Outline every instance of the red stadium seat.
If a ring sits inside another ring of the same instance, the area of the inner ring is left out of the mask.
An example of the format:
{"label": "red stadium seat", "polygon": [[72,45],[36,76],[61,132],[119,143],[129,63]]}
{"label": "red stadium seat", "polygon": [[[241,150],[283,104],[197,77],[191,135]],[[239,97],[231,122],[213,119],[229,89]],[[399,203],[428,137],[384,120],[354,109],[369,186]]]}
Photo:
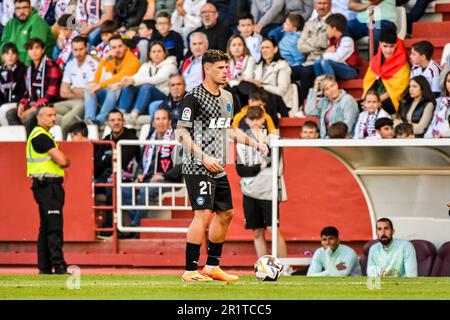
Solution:
{"label": "red stadium seat", "polygon": [[436,277],[450,277],[450,241],[443,244],[438,251],[437,254],[433,267],[431,274],[431,276]]}
{"label": "red stadium seat", "polygon": [[373,245],[379,242],[378,241],[376,238],[375,240],[371,240],[366,243],[363,248],[363,253],[360,258],[360,262],[361,270],[363,276],[367,276],[367,266],[369,251],[372,245]]}
{"label": "red stadium seat", "polygon": [[412,243],[415,249],[418,268],[418,276],[422,276],[426,277],[431,275],[433,264],[435,260],[436,254],[436,249],[434,245],[430,242],[426,240],[411,240],[410,242]]}

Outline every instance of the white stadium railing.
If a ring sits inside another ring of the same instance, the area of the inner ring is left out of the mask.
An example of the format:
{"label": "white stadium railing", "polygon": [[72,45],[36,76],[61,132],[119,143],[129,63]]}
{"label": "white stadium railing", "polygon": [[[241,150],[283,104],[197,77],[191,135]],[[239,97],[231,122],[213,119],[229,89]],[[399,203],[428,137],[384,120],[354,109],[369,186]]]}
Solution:
{"label": "white stadium railing", "polygon": [[[173,145],[182,146],[178,141],[154,141],[122,140],[117,143],[116,149],[117,155],[117,168],[116,172],[117,190],[116,189],[117,194],[116,198],[117,204],[117,227],[120,232],[147,232],[170,233],[186,233],[188,228],[166,227],[136,227],[124,226],[123,221],[123,210],[190,210],[191,208],[188,204],[188,197],[186,189],[184,192],[184,201],[183,205],[177,205],[175,199],[175,188],[185,188],[185,183],[132,183],[122,182],[122,147],[127,146],[158,145]],[[132,201],[131,205],[126,205],[122,204],[122,190],[125,188],[132,188]],[[145,203],[144,205],[136,205],[136,188],[145,188],[146,192]],[[158,204],[150,204],[148,200],[148,188],[158,188]],[[165,205],[163,202],[163,188],[171,188],[170,195],[171,200],[169,205]]]}

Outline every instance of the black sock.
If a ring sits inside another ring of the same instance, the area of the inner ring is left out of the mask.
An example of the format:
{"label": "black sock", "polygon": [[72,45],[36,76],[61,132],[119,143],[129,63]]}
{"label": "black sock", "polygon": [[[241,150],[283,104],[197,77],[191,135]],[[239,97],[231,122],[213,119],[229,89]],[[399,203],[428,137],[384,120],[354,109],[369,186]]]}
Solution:
{"label": "black sock", "polygon": [[194,271],[198,270],[198,262],[200,254],[200,249],[201,245],[199,244],[195,244],[187,242],[186,247],[186,271]]}
{"label": "black sock", "polygon": [[221,243],[214,243],[210,241],[208,241],[208,256],[207,260],[206,265],[217,266],[219,265],[220,260],[222,253],[223,242]]}

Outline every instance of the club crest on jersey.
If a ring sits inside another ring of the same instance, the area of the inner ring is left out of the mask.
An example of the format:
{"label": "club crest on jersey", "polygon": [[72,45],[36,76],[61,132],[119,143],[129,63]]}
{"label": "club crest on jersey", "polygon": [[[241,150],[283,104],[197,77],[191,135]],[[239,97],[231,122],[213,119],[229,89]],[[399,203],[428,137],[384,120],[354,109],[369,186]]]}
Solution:
{"label": "club crest on jersey", "polygon": [[231,112],[231,105],[229,102],[226,107],[227,111],[230,112]]}
{"label": "club crest on jersey", "polygon": [[189,121],[191,116],[191,109],[187,107],[183,109],[183,111],[182,115],[181,120]]}
{"label": "club crest on jersey", "polygon": [[209,128],[220,129],[225,128],[229,128],[231,123],[231,118],[226,118],[221,117],[217,118],[211,118],[209,125]]}
{"label": "club crest on jersey", "polygon": [[199,195],[196,199],[196,201],[197,205],[202,206],[205,204],[205,200],[204,197],[200,196]]}

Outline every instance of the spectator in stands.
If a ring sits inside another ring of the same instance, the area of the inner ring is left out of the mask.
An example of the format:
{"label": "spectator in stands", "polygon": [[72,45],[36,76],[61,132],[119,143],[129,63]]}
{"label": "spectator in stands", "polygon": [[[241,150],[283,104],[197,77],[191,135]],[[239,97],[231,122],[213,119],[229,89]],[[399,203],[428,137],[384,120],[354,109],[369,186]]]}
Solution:
{"label": "spectator in stands", "polygon": [[[60,0],[56,1],[53,2],[55,2],[54,13],[55,21],[57,22],[62,16],[67,14],[71,15],[75,18],[76,12],[76,0]],[[59,27],[57,23],[53,23],[51,27],[52,33],[53,33],[55,37],[57,37],[59,33]]]}
{"label": "spectator in stands", "polygon": [[376,134],[374,136],[370,136],[365,139],[390,139],[394,138],[394,126],[393,122],[391,118],[380,118],[376,120],[375,125]]}
{"label": "spectator in stands", "polygon": [[157,32],[155,33],[154,40],[158,40],[162,42],[167,49],[170,56],[175,56],[177,61],[177,67],[183,59],[184,53],[184,43],[182,38],[180,34],[175,31],[170,30],[171,26],[171,17],[169,13],[163,11],[159,13],[156,17],[156,28]]}
{"label": "spectator in stands", "polygon": [[206,0],[177,0],[176,5],[176,10],[172,14],[172,29],[180,34],[183,38],[185,42],[186,47],[190,46],[189,38],[192,31],[200,27],[202,23],[200,15],[201,8],[206,2]]}
{"label": "spectator in stands", "polygon": [[[121,36],[117,35],[110,38],[109,43],[111,50],[112,59],[103,59],[100,63],[96,72],[94,82],[89,83],[85,91],[85,117],[86,121],[102,125],[104,122],[108,113],[115,107],[119,92],[116,89],[124,77],[134,75],[138,70],[140,66],[140,62],[136,57],[126,46]],[[97,115],[97,108],[101,105],[100,111]]]}
{"label": "spectator in stands", "polygon": [[45,51],[45,45],[41,39],[37,38],[31,38],[26,42],[26,47],[31,63],[28,67],[25,79],[26,89],[22,98],[17,107],[8,111],[6,116],[10,125],[17,125],[24,124],[29,134],[36,124],[36,116],[37,110],[40,105],[51,103],[59,100],[59,96],[61,77],[61,70],[54,61],[46,56]]}
{"label": "spectator in stands", "polygon": [[[237,88],[240,94],[242,105],[247,101],[249,93],[258,89],[264,90],[269,96],[268,105],[272,107],[275,106],[276,110],[275,115],[278,111],[283,118],[289,116],[288,112],[288,108],[292,108],[292,96],[293,94],[290,79],[291,69],[286,61],[281,58],[278,47],[274,40],[270,38],[264,38],[261,49],[262,58],[260,62],[256,65],[254,73],[252,77],[240,82]],[[278,119],[274,119],[276,125],[278,125]]]}
{"label": "spectator in stands", "polygon": [[448,120],[450,116],[450,71],[446,73],[445,77],[444,88],[443,86],[441,97],[438,98],[436,102],[436,106],[433,117],[424,137],[427,138],[439,138],[450,137],[450,128]]}
{"label": "spectator in stands", "polygon": [[[171,145],[165,145],[161,146],[151,145],[146,145],[143,150],[140,165],[140,176],[137,182],[150,183],[179,183],[183,181],[181,170],[181,161],[176,161],[178,147]],[[152,120],[152,125],[153,129],[146,140],[155,141],[161,140],[166,141],[173,141],[175,138],[175,132],[171,125],[170,112],[166,109],[157,109]],[[136,197],[136,205],[143,206],[153,202],[158,199],[159,187],[142,187]],[[145,213],[143,210],[131,210],[128,212],[131,219],[131,226],[140,226],[141,220]],[[123,205],[132,205],[132,188],[123,188]],[[172,190],[172,188],[163,188],[161,192],[164,193]]]}
{"label": "spectator in stands", "polygon": [[246,45],[251,55],[258,64],[261,58],[261,44],[263,40],[262,36],[258,33],[254,32],[254,21],[253,16],[249,13],[245,13],[238,17],[238,24],[237,29],[239,33],[245,40]]}
{"label": "spectator in stands", "polygon": [[358,49],[352,38],[346,34],[347,26],[347,19],[341,14],[332,14],[326,18],[325,22],[326,24],[328,39],[328,47],[323,54],[321,59],[317,59],[314,64],[314,69],[316,77],[325,74],[333,77],[338,80],[346,80],[355,79],[359,73],[358,66],[362,65],[362,60],[358,53]]}
{"label": "spectator in stands", "polygon": [[147,7],[144,19],[154,19],[159,12],[163,11],[171,13],[175,11],[176,9],[176,4],[179,2],[175,0],[147,0]]}
{"label": "spectator in stands", "polygon": [[331,0],[315,0],[314,5],[318,15],[314,20],[307,21],[298,42],[298,47],[299,51],[308,56],[307,57],[305,62],[297,66],[292,68],[292,75],[291,79],[294,81],[300,80],[301,83],[299,97],[299,102],[302,106],[307,97],[309,89],[314,85],[314,69],[313,65],[316,60],[321,58],[328,46],[328,39],[325,21],[328,16],[332,14],[331,9]]}
{"label": "spectator in stands", "polygon": [[176,128],[182,106],[182,100],[186,93],[186,86],[185,82],[183,78],[180,74],[175,73],[170,75],[169,80],[169,96],[165,99],[161,101],[156,101],[150,104],[149,111],[149,115],[152,120],[154,113],[157,109],[164,109],[168,110],[172,124],[171,123],[172,128]]}
{"label": "spectator in stands", "polygon": [[355,125],[359,112],[357,104],[354,98],[343,90],[339,88],[338,84],[335,79],[329,76],[322,76],[316,78],[314,86],[309,92],[305,108],[305,111],[308,116],[316,116],[319,118],[320,138],[325,138],[328,134],[328,129],[333,123],[340,122],[344,122],[348,127],[349,132],[352,137]]}
{"label": "spectator in stands", "polygon": [[[410,10],[407,15],[407,34],[410,35],[412,34],[412,28],[413,22],[415,22],[419,21],[422,16],[423,16],[428,5],[432,0],[421,0],[419,1],[415,1],[413,6]],[[396,6],[401,6],[407,4],[411,1],[409,0],[396,0]]]}
{"label": "spectator in stands", "polygon": [[303,125],[301,129],[300,136],[301,139],[317,139],[320,137],[318,125],[313,121],[306,121]]}
{"label": "spectator in stands", "polygon": [[[271,235],[272,229],[272,194],[271,185],[267,179],[272,176],[272,167],[269,159],[263,156],[258,152],[238,142],[236,147],[237,151],[236,164],[236,169],[241,179],[241,188],[243,195],[243,203],[245,219],[245,229],[249,229],[253,230],[255,250],[258,257],[268,254],[265,236],[266,229]],[[257,141],[264,143],[268,143],[267,131],[263,130],[263,125],[265,122],[264,112],[262,108],[255,106],[248,108],[245,120],[246,126],[240,128],[249,136]],[[287,257],[287,248],[286,243],[279,229],[278,230],[278,257]],[[286,200],[284,196],[285,190],[281,190],[280,202]],[[283,179],[283,173],[281,168],[278,173],[279,179]],[[282,182],[279,188],[283,188]]]}
{"label": "spectator in stands", "polygon": [[[227,12],[224,17],[223,22],[231,29],[233,33],[236,33],[236,27],[238,23],[238,19],[243,12],[250,12],[250,4],[251,0],[218,0],[221,1],[225,1],[229,2]],[[223,9],[221,12],[221,6],[216,6],[219,11],[219,20],[221,20]]]}
{"label": "spectator in stands", "polygon": [[162,100],[166,99],[169,93],[169,78],[171,74],[177,74],[177,66],[176,57],[172,56],[168,56],[168,52],[163,43],[159,41],[155,41],[151,43],[149,50],[149,61],[141,66],[136,74],[123,77],[120,82],[121,92],[119,100],[118,107],[122,112],[131,112],[131,121],[135,123],[139,115],[144,112],[147,113],[150,103],[157,100]]}
{"label": "spectator in stands", "polygon": [[276,128],[273,120],[271,116],[266,112],[267,108],[266,109],[267,103],[267,96],[260,90],[256,90],[250,93],[248,101],[248,105],[243,107],[240,111],[236,113],[233,119],[233,123],[234,123],[245,132],[250,129],[246,121],[247,113],[250,108],[257,107],[261,109],[263,113],[264,120],[262,124],[262,129],[267,130],[268,134],[275,133]]}
{"label": "spectator in stands", "polygon": [[139,26],[138,32],[138,36],[133,38],[137,43],[137,47],[139,51],[140,55],[140,62],[145,64],[148,60],[148,51],[150,44],[154,39],[155,32],[156,28],[156,24],[154,20],[143,20]]}
{"label": "spectator in stands", "polygon": [[[345,16],[348,22],[349,21],[355,19],[356,19],[356,12],[354,11],[349,9],[348,6],[350,0],[333,0],[332,2],[331,11],[335,14],[339,13]],[[315,19],[317,16],[317,12],[318,11],[314,10],[311,15],[311,19]]]}
{"label": "spectator in stands", "polygon": [[339,232],[334,226],[328,226],[323,228],[320,235],[321,239],[321,247],[315,251],[310,265],[308,269],[307,276],[314,276],[318,277],[331,276],[335,276],[339,277],[346,276],[361,276],[361,271],[359,265],[358,257],[355,251],[348,246],[341,244],[340,245]]}
{"label": "spectator in stands", "polygon": [[363,97],[370,90],[375,90],[380,96],[383,108],[386,111],[390,114],[395,114],[398,109],[400,99],[409,82],[410,68],[407,59],[406,52],[403,41],[397,37],[396,32],[391,29],[382,30],[380,37],[380,45],[376,54],[372,59],[364,78],[363,87]]}
{"label": "spectator in stands", "polygon": [[[314,0],[304,0],[300,1],[294,0],[285,0],[284,15],[286,17],[290,15],[298,15],[302,17],[304,22],[310,18],[313,11],[313,4]],[[284,29],[284,26],[277,26],[271,30],[268,34],[269,37],[274,37],[278,43],[279,43],[284,36],[286,32]],[[297,30],[301,31],[302,27]]]}
{"label": "spectator in stands", "polygon": [[394,121],[394,126],[402,122],[412,123],[416,137],[423,137],[432,119],[435,105],[435,99],[427,79],[423,76],[416,76],[410,80],[409,88],[405,92],[404,97],[400,104],[396,119]]}
{"label": "spectator in stands", "polygon": [[[137,140],[136,132],[135,129],[129,129],[124,126],[124,115],[117,109],[112,109],[107,116],[107,123],[111,130],[111,133],[106,136],[103,140],[112,141],[117,144],[121,140]],[[110,146],[106,145],[102,145],[95,149],[94,158],[94,173],[95,181],[99,183],[112,182],[112,163],[111,158],[113,154]],[[134,181],[134,170],[133,163],[139,161],[140,157],[140,150],[139,146],[124,146],[122,149],[122,167],[123,173],[122,178],[122,182],[130,182]],[[112,214],[107,214],[102,227],[104,228],[108,228],[112,227]],[[112,193],[111,188],[106,188],[107,204],[112,204]]]}
{"label": "spectator in stands", "polygon": [[356,19],[350,20],[348,23],[348,29],[353,39],[358,40],[361,38],[369,35],[369,9],[372,5],[374,12],[374,51],[377,52],[381,31],[389,29],[396,31],[397,19],[396,5],[395,0],[350,0],[348,6],[349,9],[358,12]]}
{"label": "spectator in stands", "polygon": [[65,138],[71,125],[83,119],[84,111],[84,93],[88,83],[94,81],[95,74],[98,67],[98,62],[88,54],[88,48],[87,39],[78,35],[72,41],[71,49],[73,58],[67,64],[64,70],[60,91],[60,96],[65,101],[56,102],[54,105],[57,115],[57,124],[61,126]]}
{"label": "spectator in stands", "polygon": [[384,118],[390,118],[390,115],[386,111],[382,109],[380,97],[376,91],[371,90],[366,93],[365,99],[362,104],[364,111],[361,112],[356,123],[353,138],[356,139],[364,139],[368,137],[375,136],[376,134],[375,124],[377,119]]}
{"label": "spectator in stands", "polygon": [[396,140],[397,139],[414,139],[415,137],[413,127],[410,123],[401,123],[397,125],[394,130]]}
{"label": "spectator in stands", "polygon": [[202,83],[203,79],[202,60],[203,55],[208,49],[208,39],[204,33],[200,32],[195,32],[190,35],[190,50],[193,55],[185,59],[181,69],[181,72],[184,78],[186,85],[186,91],[188,92],[198,85]]}
{"label": "spectator in stands", "polygon": [[232,34],[231,29],[222,22],[218,21],[218,13],[216,7],[210,3],[206,3],[201,7],[200,16],[201,14],[202,25],[194,31],[201,32],[205,33],[208,39],[208,49],[216,49],[226,51],[227,44],[228,40]]}
{"label": "spectator in stands", "polygon": [[98,60],[107,58],[111,58],[110,53],[110,48],[109,41],[112,37],[116,35],[116,28],[114,22],[111,20],[106,20],[100,27],[100,35],[101,41],[95,48],[93,55],[97,57]]}
{"label": "spectator in stands", "polygon": [[261,0],[257,1],[251,1],[251,13],[256,23],[254,26],[254,31],[264,36],[268,36],[269,32],[273,29],[280,26],[283,22],[285,18],[284,13],[284,0]]}
{"label": "spectator in stands", "polygon": [[0,44],[0,51],[4,44],[10,42],[15,43],[19,51],[19,60],[27,65],[31,63],[30,57],[27,53],[26,45],[27,41],[33,38],[39,38],[44,43],[47,56],[51,57],[55,43],[55,39],[48,25],[44,19],[40,17],[37,11],[31,7],[30,0],[14,1],[14,18],[7,23],[3,31]]}
{"label": "spectator in stands", "polygon": [[87,37],[89,44],[96,46],[101,41],[100,34],[100,28],[102,24],[106,21],[114,19],[114,7],[116,3],[116,0],[77,0],[76,19],[77,22],[80,27],[80,35]]}
{"label": "spectator in stands", "polygon": [[4,126],[9,125],[5,114],[10,110],[16,108],[19,101],[23,96],[26,88],[24,79],[26,71],[26,67],[19,60],[19,51],[14,43],[6,43],[2,49],[2,62],[0,70],[0,125]]}
{"label": "spectator in stands", "polygon": [[328,138],[331,139],[349,139],[348,126],[343,122],[336,122],[331,125],[328,130]]}
{"label": "spectator in stands", "polygon": [[131,1],[127,0],[115,0],[115,4],[113,18],[118,33],[124,32],[127,30],[138,27],[142,20],[145,14],[147,6],[147,0],[135,0]]}
{"label": "spectator in stands", "polygon": [[298,50],[297,45],[299,39],[304,26],[305,21],[301,15],[289,14],[284,23],[282,29],[283,31],[283,35],[279,43],[280,53],[283,58],[287,61],[291,68],[299,65],[305,61],[305,55]]}
{"label": "spectator in stands", "polygon": [[55,17],[55,6],[57,1],[41,0],[34,0],[34,7],[37,11],[40,16],[45,20],[50,27],[52,27],[56,22],[57,21]]}
{"label": "spectator in stands", "polygon": [[55,62],[63,69],[68,61],[72,58],[71,51],[72,53],[71,47],[73,39],[78,35],[75,28],[75,17],[67,14],[58,19],[57,23],[59,27],[59,34],[54,48],[52,57]]}
{"label": "spectator in stands", "polygon": [[80,121],[75,123],[69,128],[68,132],[68,136],[72,137],[71,138],[71,141],[76,142],[85,142],[89,141],[88,136],[88,128],[86,124],[84,122]]}
{"label": "spectator in stands", "polygon": [[395,231],[391,220],[387,218],[380,218],[376,224],[376,231],[379,242],[371,247],[369,252],[367,268],[367,275],[370,277],[375,277],[379,276],[384,277],[417,277],[417,266],[416,253],[414,247],[409,241],[397,239],[393,238]]}
{"label": "spectator in stands", "polygon": [[2,0],[1,3],[1,8],[0,13],[1,19],[0,21],[1,25],[0,29],[3,31],[4,28],[9,21],[14,18],[15,8],[14,4],[15,0]]}
{"label": "spectator in stands", "polygon": [[239,84],[242,79],[249,79],[253,76],[255,68],[255,61],[249,52],[246,46],[245,41],[241,35],[236,34],[231,36],[228,42],[227,47],[227,53],[230,57],[229,64],[227,72],[227,82],[229,87],[233,87]]}
{"label": "spectator in stands", "polygon": [[441,69],[438,63],[432,60],[432,56],[434,51],[433,45],[428,41],[424,40],[425,41],[420,41],[412,45],[410,57],[410,61],[412,65],[410,76],[412,78],[419,75],[423,75],[428,81],[430,85],[431,89],[435,96],[435,97],[439,97],[440,93],[440,85],[439,81]]}
{"label": "spectator in stands", "polygon": [[[440,88],[444,88],[445,86],[445,80],[446,82],[445,76],[450,70],[450,43],[447,43],[444,48],[444,51],[441,58],[441,66],[442,66],[440,78]],[[447,54],[446,52],[447,50]]]}

